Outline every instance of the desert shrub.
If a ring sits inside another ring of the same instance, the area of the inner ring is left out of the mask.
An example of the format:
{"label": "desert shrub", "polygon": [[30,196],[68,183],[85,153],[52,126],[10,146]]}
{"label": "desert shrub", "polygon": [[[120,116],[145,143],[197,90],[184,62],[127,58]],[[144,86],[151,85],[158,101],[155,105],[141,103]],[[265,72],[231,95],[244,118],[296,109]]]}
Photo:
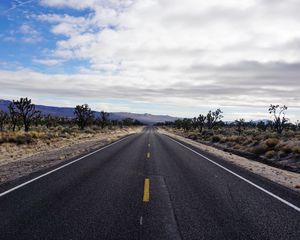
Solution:
{"label": "desert shrub", "polygon": [[73,130],[74,129],[68,128],[70,127],[66,127],[62,129],[61,130],[62,133],[66,133],[71,134]]}
{"label": "desert shrub", "polygon": [[67,133],[60,133],[59,136],[61,138],[68,138],[69,136],[69,134]]}
{"label": "desert shrub", "polygon": [[197,138],[197,134],[190,134],[189,133],[188,138],[193,140],[197,140],[198,136]]}
{"label": "desert shrub", "polygon": [[233,135],[228,137],[227,136],[226,141],[231,142],[237,142],[238,138],[238,136],[235,136]]}
{"label": "desert shrub", "polygon": [[223,143],[227,142],[226,141],[226,138],[225,137],[221,137],[220,141],[218,142]]}
{"label": "desert shrub", "polygon": [[293,148],[291,146],[287,145],[285,145],[284,147],[283,145],[282,151],[283,149],[284,153],[289,154],[293,152]]}
{"label": "desert shrub", "polygon": [[95,131],[99,131],[101,128],[98,126],[95,125],[90,128]]}
{"label": "desert shrub", "polygon": [[286,130],[283,134],[283,136],[288,138],[292,138],[296,136],[295,132],[291,130],[287,131]]}
{"label": "desert shrub", "polygon": [[279,158],[283,158],[287,156],[287,154],[283,151],[279,151],[278,154]]}
{"label": "desert shrub", "polygon": [[280,141],[276,138],[268,138],[265,142],[266,145],[270,148],[274,148],[279,142]]}
{"label": "desert shrub", "polygon": [[266,151],[265,156],[269,159],[270,159],[274,157],[276,153],[274,150],[271,150],[267,152]]}
{"label": "desert shrub", "polygon": [[23,135],[18,135],[13,139],[13,143],[14,142],[19,145],[24,144],[29,144],[33,142],[33,140],[31,136],[27,134]]}
{"label": "desert shrub", "polygon": [[219,142],[221,139],[221,137],[217,135],[213,135],[215,136],[212,136],[212,142]]}
{"label": "desert shrub", "polygon": [[300,147],[298,146],[296,146],[292,148],[292,152],[296,154],[300,154]]}
{"label": "desert shrub", "polygon": [[252,152],[257,155],[261,155],[266,153],[268,150],[268,146],[266,144],[262,143],[252,148],[251,152]]}
{"label": "desert shrub", "polygon": [[213,136],[214,135],[212,131],[210,130],[203,130],[202,133],[203,136]]}
{"label": "desert shrub", "polygon": [[88,128],[84,130],[84,133],[90,134],[94,134],[95,132],[95,131],[89,128]]}

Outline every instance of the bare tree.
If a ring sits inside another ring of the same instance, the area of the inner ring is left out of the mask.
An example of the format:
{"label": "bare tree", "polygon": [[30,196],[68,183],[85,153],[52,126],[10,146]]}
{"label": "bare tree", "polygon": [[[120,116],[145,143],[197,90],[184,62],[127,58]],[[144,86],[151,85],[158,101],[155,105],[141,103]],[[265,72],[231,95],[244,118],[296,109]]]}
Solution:
{"label": "bare tree", "polygon": [[13,104],[14,104],[23,122],[25,132],[27,132],[30,130],[30,126],[32,122],[32,121],[36,115],[40,114],[40,111],[38,111],[35,109],[35,105],[31,103],[31,99],[28,99],[27,97],[25,98],[19,98],[21,99],[16,101],[14,100],[13,99]]}
{"label": "bare tree", "polygon": [[213,128],[218,124],[223,117],[222,113],[224,113],[219,109],[217,109],[217,110],[213,112],[210,110],[207,115],[206,117],[206,121],[208,129],[212,129]]}
{"label": "bare tree", "polygon": [[104,111],[101,111],[100,114],[100,120],[99,118],[100,122],[99,120],[102,129],[108,124],[109,118],[109,113]]}
{"label": "bare tree", "polygon": [[75,117],[75,121],[76,121],[80,129],[82,130],[86,127],[88,123],[94,119],[94,112],[89,108],[88,104],[84,104],[82,105],[77,105],[75,108],[74,113]]}
{"label": "bare tree", "polygon": [[0,131],[3,131],[4,129],[4,125],[8,117],[8,114],[5,112],[1,110],[0,111]]}
{"label": "bare tree", "polygon": [[273,126],[277,133],[281,134],[288,120],[285,116],[285,113],[288,108],[284,105],[283,106],[275,105],[271,104],[268,110],[271,115],[272,115],[273,119]]}

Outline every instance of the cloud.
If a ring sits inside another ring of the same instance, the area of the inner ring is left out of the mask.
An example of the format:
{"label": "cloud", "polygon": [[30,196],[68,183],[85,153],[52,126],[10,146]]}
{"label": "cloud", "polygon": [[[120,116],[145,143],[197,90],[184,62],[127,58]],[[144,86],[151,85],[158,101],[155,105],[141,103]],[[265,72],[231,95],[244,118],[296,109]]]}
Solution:
{"label": "cloud", "polygon": [[[103,1],[93,0],[41,0],[40,4],[53,8],[53,14],[36,14],[33,18],[43,24],[50,24],[50,32],[56,37],[55,48],[51,50],[51,56],[43,60],[35,60],[36,63],[49,65],[58,63],[56,59],[66,64],[68,60],[84,60],[89,66],[78,66],[79,71],[68,75],[49,75],[28,70],[26,75],[22,71],[10,72],[1,72],[0,82],[7,88],[12,88],[11,82],[16,80],[15,91],[53,95],[88,98],[113,98],[134,101],[154,102],[158,104],[173,104],[180,108],[186,106],[249,106],[256,107],[267,106],[271,103],[285,104],[296,108],[300,107],[299,86],[300,68],[300,17],[299,13],[300,5],[294,0],[279,1],[261,0],[213,0],[209,1],[199,0],[127,0],[107,0]],[[77,14],[72,15],[55,13],[55,9],[72,8]],[[27,34],[32,31],[23,26],[21,31]]]}
{"label": "cloud", "polygon": [[28,43],[36,43],[42,41],[42,37],[40,33],[29,25],[27,24],[22,24],[19,29],[20,33],[23,35],[21,39],[23,42]]}
{"label": "cloud", "polygon": [[48,66],[52,66],[59,65],[59,64],[63,63],[63,60],[59,59],[34,59],[33,62],[36,63]]}

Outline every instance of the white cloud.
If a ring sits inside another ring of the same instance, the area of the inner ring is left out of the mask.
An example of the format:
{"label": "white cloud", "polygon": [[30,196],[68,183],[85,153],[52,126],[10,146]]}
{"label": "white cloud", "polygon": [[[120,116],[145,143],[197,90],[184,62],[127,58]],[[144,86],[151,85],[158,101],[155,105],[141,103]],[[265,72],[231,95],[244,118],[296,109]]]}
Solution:
{"label": "white cloud", "polygon": [[36,63],[49,66],[53,66],[61,64],[64,61],[60,59],[33,59],[33,62]]}
{"label": "white cloud", "polygon": [[[56,59],[70,60],[75,59],[86,60],[90,63],[89,67],[78,67],[79,72],[71,75],[49,75],[29,71],[30,80],[20,72],[1,72],[1,82],[11,78],[18,82],[18,90],[27,89],[27,81],[37,89],[27,91],[38,91],[59,96],[60,94],[72,96],[114,98],[161,103],[168,103],[180,106],[267,106],[271,103],[285,104],[300,108],[299,85],[300,69],[300,6],[296,0],[277,1],[263,0],[213,0],[209,1],[199,0],[87,0],[41,0],[41,4],[56,8],[68,7],[78,10],[89,10],[88,14],[76,16],[53,14],[43,14],[34,16],[38,21],[51,23],[50,31],[55,35],[63,36],[63,40],[57,40],[55,49],[49,59],[34,61],[43,64],[55,64]],[[25,25],[21,27],[24,33],[30,32]],[[22,80],[18,80],[18,76],[22,76]]]}
{"label": "white cloud", "polygon": [[42,41],[42,37],[40,33],[29,25],[27,24],[22,24],[19,29],[23,36],[21,39],[23,42],[28,43],[36,43]]}

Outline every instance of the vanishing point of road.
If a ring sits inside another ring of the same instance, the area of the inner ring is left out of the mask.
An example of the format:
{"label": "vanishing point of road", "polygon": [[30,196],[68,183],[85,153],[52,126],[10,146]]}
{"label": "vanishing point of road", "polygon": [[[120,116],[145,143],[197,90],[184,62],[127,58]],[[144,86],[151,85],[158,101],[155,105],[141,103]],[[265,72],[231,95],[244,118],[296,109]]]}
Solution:
{"label": "vanishing point of road", "polygon": [[253,239],[296,240],[300,239],[300,195],[295,192],[192,147],[157,132],[154,127],[147,127],[143,132],[129,136],[85,156],[41,172],[36,173],[0,188],[0,240],[22,239],[63,240],[74,239],[153,239],[157,240],[196,239],[230,239]]}

